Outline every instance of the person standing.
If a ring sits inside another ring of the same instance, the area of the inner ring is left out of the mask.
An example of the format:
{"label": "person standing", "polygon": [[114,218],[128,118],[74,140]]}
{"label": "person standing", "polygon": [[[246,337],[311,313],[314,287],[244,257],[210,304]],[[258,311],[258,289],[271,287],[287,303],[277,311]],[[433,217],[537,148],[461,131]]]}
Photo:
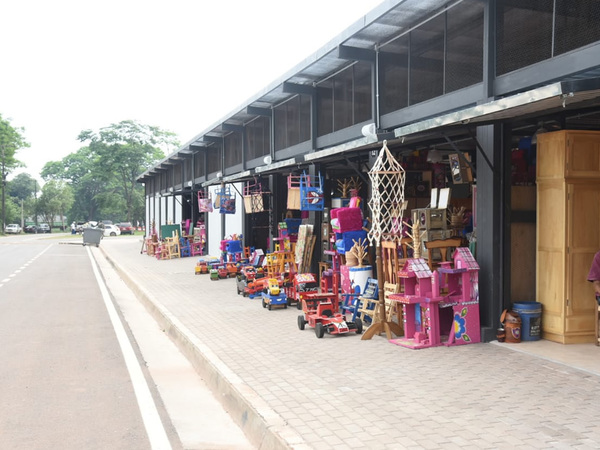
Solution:
{"label": "person standing", "polygon": [[594,256],[590,269],[587,279],[592,283],[594,288],[596,299],[600,306],[600,250]]}

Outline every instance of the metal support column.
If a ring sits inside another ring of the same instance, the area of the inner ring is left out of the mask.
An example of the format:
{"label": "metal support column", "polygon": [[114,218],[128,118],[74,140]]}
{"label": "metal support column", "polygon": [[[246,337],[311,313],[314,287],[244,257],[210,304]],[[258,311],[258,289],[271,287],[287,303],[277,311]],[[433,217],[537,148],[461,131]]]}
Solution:
{"label": "metal support column", "polygon": [[476,257],[480,266],[479,281],[480,312],[482,340],[487,341],[495,339],[497,329],[504,296],[503,283],[504,269],[503,265],[505,244],[504,240],[503,225],[505,216],[504,205],[505,201],[502,177],[503,131],[503,125],[489,125],[477,128],[477,139],[480,144],[479,153],[484,152],[491,165],[479,164],[476,182],[477,189],[476,210],[476,234],[477,242]]}

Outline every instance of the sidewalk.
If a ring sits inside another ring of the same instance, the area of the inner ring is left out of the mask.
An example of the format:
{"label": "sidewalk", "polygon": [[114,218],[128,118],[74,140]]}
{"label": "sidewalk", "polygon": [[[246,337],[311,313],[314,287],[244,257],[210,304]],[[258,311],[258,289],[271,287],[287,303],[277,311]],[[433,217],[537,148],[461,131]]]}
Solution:
{"label": "sidewalk", "polygon": [[161,261],[141,253],[140,237],[121,237],[117,239],[104,239],[99,248],[92,248],[95,257],[106,256],[219,397],[252,442],[260,449],[337,449],[568,448],[597,448],[600,440],[600,349],[592,344],[568,346],[542,341],[513,344],[481,344],[413,350],[390,344],[382,335],[363,342],[358,335],[329,336],[317,340],[312,327],[300,332],[296,322],[299,312],[295,307],[270,311],[261,307],[260,300],[237,296],[234,279],[211,281],[207,275],[194,275],[195,257]]}

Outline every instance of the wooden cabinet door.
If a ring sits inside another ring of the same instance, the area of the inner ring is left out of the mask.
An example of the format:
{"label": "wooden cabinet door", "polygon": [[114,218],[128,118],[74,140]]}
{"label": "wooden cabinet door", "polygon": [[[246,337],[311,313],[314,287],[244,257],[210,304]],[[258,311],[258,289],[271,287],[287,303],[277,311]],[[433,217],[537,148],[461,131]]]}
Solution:
{"label": "wooden cabinet door", "polygon": [[566,146],[566,172],[565,174],[567,178],[600,178],[600,133],[594,132],[568,132]]}
{"label": "wooden cabinet door", "polygon": [[595,304],[592,285],[586,280],[593,256],[600,248],[600,183],[596,182],[585,181],[580,183],[572,183],[568,185],[567,212],[567,255],[566,274],[565,335],[588,335],[594,332],[594,308]]}

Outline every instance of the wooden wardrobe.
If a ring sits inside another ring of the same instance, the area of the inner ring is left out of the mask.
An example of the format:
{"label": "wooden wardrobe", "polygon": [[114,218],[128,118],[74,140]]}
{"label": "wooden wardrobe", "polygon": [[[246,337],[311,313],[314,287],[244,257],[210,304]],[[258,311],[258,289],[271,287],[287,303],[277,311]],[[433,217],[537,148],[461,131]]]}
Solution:
{"label": "wooden wardrobe", "polygon": [[542,338],[565,344],[574,343],[594,342],[595,329],[594,316],[595,297],[591,283],[586,281],[593,255],[600,250],[600,132],[564,130],[537,135],[537,240],[536,301],[542,303]]}

